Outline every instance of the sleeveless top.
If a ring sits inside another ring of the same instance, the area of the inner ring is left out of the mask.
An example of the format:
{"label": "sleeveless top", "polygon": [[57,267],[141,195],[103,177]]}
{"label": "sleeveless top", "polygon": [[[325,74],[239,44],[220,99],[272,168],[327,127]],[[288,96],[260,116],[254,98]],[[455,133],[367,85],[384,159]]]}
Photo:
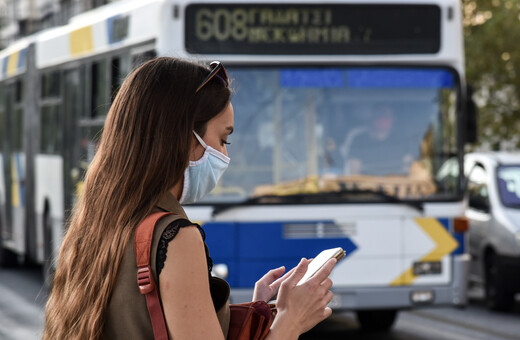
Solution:
{"label": "sleeveless top", "polygon": [[[102,332],[101,339],[153,339],[153,330],[147,308],[145,296],[140,294],[137,284],[137,268],[134,247],[134,235],[126,246],[105,316],[105,323]],[[157,264],[163,264],[166,257],[160,254],[158,259],[158,250],[163,249],[159,252],[164,252],[164,244],[160,247],[160,243],[171,238],[167,234],[172,231],[172,227],[166,230],[169,226],[180,227],[187,225],[187,216],[175,197],[168,192],[160,199],[153,212],[171,212],[175,214],[162,218],[155,227],[151,250],[151,260],[152,274],[160,293],[158,274],[162,268],[157,269]],[[205,245],[208,262],[208,282],[216,313],[223,332],[226,338],[229,326],[229,305],[228,301],[230,288],[226,281],[211,276],[211,260],[207,246]],[[200,229],[203,238],[205,233]]]}

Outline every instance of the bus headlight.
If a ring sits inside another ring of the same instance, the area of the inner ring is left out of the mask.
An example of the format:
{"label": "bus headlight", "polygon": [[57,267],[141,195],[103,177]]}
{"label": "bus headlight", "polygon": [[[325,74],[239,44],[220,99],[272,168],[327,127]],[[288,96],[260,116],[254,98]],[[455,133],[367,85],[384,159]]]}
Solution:
{"label": "bus headlight", "polygon": [[228,267],[226,264],[215,264],[212,269],[212,276],[215,276],[225,280],[226,279],[227,279],[229,274]]}
{"label": "bus headlight", "polygon": [[430,261],[426,262],[414,262],[413,265],[413,271],[414,275],[418,276],[421,275],[430,275],[441,274],[442,272],[442,263],[439,261]]}
{"label": "bus headlight", "polygon": [[421,290],[419,291],[412,291],[410,295],[410,298],[413,304],[429,304],[433,302],[434,298],[435,295],[433,291],[429,290]]}

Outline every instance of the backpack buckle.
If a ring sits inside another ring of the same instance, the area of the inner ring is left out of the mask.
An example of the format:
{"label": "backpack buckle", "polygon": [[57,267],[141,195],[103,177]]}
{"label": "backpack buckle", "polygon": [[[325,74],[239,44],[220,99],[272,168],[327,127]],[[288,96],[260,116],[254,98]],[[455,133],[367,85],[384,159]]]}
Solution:
{"label": "backpack buckle", "polygon": [[137,273],[137,281],[139,289],[141,294],[145,295],[151,292],[155,289],[155,285],[152,274],[150,265],[148,265],[143,267],[139,267]]}

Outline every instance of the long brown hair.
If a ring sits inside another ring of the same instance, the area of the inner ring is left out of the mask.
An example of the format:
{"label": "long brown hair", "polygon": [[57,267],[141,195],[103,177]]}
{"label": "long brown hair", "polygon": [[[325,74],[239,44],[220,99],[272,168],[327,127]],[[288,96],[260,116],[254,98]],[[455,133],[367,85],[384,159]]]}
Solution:
{"label": "long brown hair", "polygon": [[174,58],[161,57],[147,62],[130,74],[124,82],[111,107],[106,120],[99,148],[86,174],[83,194],[76,206],[61,247],[52,290],[46,306],[46,318],[43,339],[98,339],[103,329],[104,316],[116,279],[125,248],[139,222],[150,212],[160,197],[180,180],[188,163],[193,129],[203,133],[207,122],[224,109],[230,99],[230,91],[219,81],[212,81],[196,94],[196,88],[208,73],[208,69],[194,63]]}

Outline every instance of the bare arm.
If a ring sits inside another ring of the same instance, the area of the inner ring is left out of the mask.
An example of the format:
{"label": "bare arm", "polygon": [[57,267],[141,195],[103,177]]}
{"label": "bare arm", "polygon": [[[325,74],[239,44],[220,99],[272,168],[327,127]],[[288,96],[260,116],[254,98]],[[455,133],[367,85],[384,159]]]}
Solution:
{"label": "bare arm", "polygon": [[199,231],[196,227],[186,227],[180,229],[175,238],[170,242],[164,267],[159,278],[160,284],[160,293],[167,327],[171,338],[184,339],[225,339],[223,334],[212,301],[209,287],[208,272],[204,244]]}

